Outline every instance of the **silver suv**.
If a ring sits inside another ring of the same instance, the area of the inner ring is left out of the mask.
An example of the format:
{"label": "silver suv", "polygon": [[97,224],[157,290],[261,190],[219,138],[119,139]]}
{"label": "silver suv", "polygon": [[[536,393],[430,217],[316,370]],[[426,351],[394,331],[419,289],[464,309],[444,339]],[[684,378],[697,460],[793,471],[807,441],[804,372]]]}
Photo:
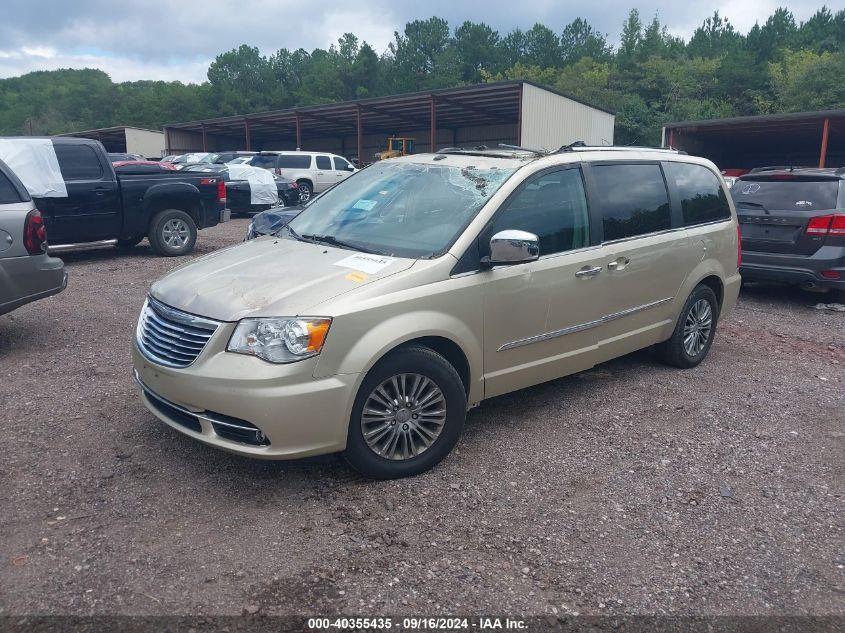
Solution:
{"label": "silver suv", "polygon": [[280,152],[262,152],[253,157],[249,164],[253,166],[269,169],[278,175],[298,183],[301,201],[306,202],[315,194],[320,193],[348,177],[357,170],[351,163],[344,158],[333,154],[317,152],[284,151]]}
{"label": "silver suv", "polygon": [[20,180],[4,162],[0,160],[0,314],[5,314],[27,303],[61,292],[66,286],[67,278],[62,260],[47,255],[46,231],[43,219]]}
{"label": "silver suv", "polygon": [[458,441],[467,410],[483,400],[580,371],[651,345],[664,361],[681,369],[697,366],[713,344],[718,320],[733,308],[739,289],[737,219],[719,172],[710,161],[668,151],[613,148],[582,148],[554,153],[450,150],[378,162],[314,199],[294,220],[277,232],[210,255],[174,271],[154,284],[139,319],[133,361],[146,407],[173,428],[213,446],[254,457],[280,459],[343,451],[350,464],[369,477],[388,478],[417,474],[440,462]]}

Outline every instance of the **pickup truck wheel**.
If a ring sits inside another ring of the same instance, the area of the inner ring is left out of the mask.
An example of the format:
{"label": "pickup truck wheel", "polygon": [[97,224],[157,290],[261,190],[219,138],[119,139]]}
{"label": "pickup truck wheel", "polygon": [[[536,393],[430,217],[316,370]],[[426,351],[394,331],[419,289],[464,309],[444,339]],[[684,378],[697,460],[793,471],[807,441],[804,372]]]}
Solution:
{"label": "pickup truck wheel", "polygon": [[466,415],[466,393],[460,377],[452,365],[441,355],[426,347],[408,346],[390,353],[370,370],[359,389],[352,411],[344,456],[350,465],[364,476],[376,479],[391,479],[416,475],[435,466],[448,454],[458,441]]}
{"label": "pickup truck wheel", "polygon": [[313,193],[313,187],[308,181],[302,180],[297,182],[298,186],[300,202],[303,203],[307,202],[312,197]]}
{"label": "pickup truck wheel", "polygon": [[132,248],[140,243],[144,239],[142,235],[141,237],[136,237],[124,239],[118,239],[115,245],[119,249],[128,249]]}
{"label": "pickup truck wheel", "polygon": [[194,248],[197,237],[197,228],[193,219],[186,212],[175,209],[169,209],[160,212],[154,216],[151,222],[149,236],[150,245],[155,253],[162,256],[180,256],[190,253]]}

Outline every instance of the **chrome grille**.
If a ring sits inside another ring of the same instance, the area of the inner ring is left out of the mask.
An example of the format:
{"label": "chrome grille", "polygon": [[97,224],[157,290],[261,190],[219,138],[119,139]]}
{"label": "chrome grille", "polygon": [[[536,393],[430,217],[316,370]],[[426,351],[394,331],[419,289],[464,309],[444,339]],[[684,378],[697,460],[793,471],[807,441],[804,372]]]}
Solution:
{"label": "chrome grille", "polygon": [[219,322],[189,314],[165,305],[149,297],[142,308],[136,332],[136,342],[143,355],[155,363],[170,367],[181,368],[189,366],[200,354],[218,326]]}

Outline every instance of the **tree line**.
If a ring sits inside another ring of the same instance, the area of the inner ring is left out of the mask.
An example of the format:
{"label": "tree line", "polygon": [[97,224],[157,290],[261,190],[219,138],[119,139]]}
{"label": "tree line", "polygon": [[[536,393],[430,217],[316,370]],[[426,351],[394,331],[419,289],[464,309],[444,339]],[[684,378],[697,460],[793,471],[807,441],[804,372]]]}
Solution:
{"label": "tree line", "polygon": [[481,22],[467,21],[454,29],[439,16],[407,23],[380,56],[371,45],[349,32],[327,49],[281,49],[269,56],[246,44],[215,57],[202,84],[158,81],[112,82],[107,74],[96,69],[40,71],[0,81],[0,134],[51,134],[120,125],[159,129],[167,123],[509,79],[528,79],[617,112],[616,143],[657,145],[663,123],[673,121],[845,107],[845,9],[835,13],[823,6],[810,19],[799,23],[788,9],[781,8],[743,35],[718,11],[704,20],[688,41],[671,35],[656,15],[645,22],[635,8],[623,22],[618,46],[580,17],[558,30],[538,23],[528,30],[515,29],[504,35]]}

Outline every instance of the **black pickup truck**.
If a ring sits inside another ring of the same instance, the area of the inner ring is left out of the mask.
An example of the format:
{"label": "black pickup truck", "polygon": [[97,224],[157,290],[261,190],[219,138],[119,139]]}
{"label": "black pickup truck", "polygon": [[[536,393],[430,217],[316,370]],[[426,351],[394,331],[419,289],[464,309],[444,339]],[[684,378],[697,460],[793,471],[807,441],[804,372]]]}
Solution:
{"label": "black pickup truck", "polygon": [[127,248],[134,246],[147,236],[153,250],[159,255],[172,256],[185,255],[193,250],[199,229],[211,227],[229,219],[224,180],[213,175],[173,172],[116,175],[103,144],[94,140],[67,137],[53,137],[52,142],[67,191],[67,197],[33,198],[45,220],[51,247],[113,240],[118,247]]}

